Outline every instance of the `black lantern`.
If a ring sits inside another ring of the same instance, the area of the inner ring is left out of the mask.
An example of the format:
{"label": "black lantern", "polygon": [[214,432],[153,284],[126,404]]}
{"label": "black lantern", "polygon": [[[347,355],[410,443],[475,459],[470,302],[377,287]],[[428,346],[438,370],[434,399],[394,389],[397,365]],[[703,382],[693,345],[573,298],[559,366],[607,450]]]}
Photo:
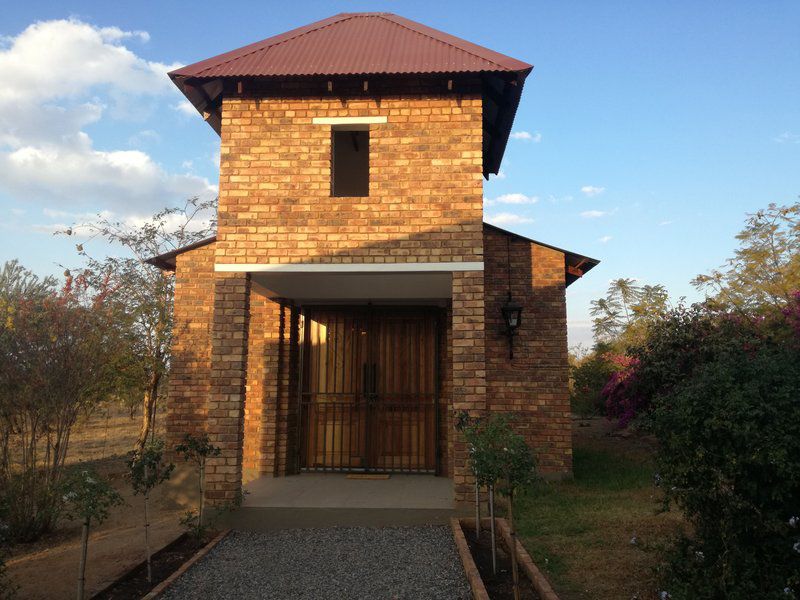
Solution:
{"label": "black lantern", "polygon": [[522,305],[512,301],[510,294],[507,302],[503,305],[501,309],[505,324],[506,330],[509,340],[509,357],[513,360],[513,338],[521,324],[522,309]]}

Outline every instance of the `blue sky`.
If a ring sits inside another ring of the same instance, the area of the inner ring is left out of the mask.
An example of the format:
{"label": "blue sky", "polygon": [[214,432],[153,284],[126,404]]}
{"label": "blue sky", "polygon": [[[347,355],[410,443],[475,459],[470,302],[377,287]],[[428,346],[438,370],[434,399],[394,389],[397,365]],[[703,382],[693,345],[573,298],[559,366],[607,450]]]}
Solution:
{"label": "blue sky", "polygon": [[695,275],[716,266],[732,253],[744,215],[772,202],[791,203],[800,193],[800,7],[799,2],[494,2],[346,2],[98,2],[16,2],[4,7],[0,37],[0,260],[16,258],[39,273],[60,273],[59,263],[74,264],[72,241],[51,235],[54,229],[102,210],[131,221],[190,194],[213,195],[217,181],[218,137],[199,117],[187,111],[163,73],[172,66],[193,62],[342,11],[392,11],[534,64],[499,177],[485,184],[486,217],[527,236],[601,259],[603,263],[568,291],[571,343],[589,342],[589,301],[603,294],[610,279],[624,276],[666,285],[674,296],[698,297],[688,282]]}

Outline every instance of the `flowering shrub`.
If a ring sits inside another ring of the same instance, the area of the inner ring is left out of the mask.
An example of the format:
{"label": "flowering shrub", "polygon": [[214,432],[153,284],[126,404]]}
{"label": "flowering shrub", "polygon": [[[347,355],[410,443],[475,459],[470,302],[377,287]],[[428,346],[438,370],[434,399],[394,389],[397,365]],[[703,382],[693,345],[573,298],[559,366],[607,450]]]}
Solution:
{"label": "flowering shrub", "polygon": [[646,342],[634,350],[626,367],[613,377],[604,391],[610,410],[623,421],[637,415],[658,440],[658,478],[664,490],[665,503],[679,507],[690,524],[689,533],[676,541],[667,554],[663,574],[663,589],[669,598],[800,598],[800,387],[800,336],[797,327],[800,295],[796,304],[783,311],[768,311],[756,317],[717,312],[705,306],[678,307],[652,328]]}

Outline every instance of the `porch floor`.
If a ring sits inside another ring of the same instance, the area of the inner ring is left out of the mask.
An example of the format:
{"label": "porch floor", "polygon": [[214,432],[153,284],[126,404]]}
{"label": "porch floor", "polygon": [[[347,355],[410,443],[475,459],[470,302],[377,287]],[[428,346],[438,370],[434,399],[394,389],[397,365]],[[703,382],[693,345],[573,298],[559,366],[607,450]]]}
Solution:
{"label": "porch floor", "polygon": [[451,479],[429,475],[415,475],[393,474],[386,480],[348,479],[344,473],[304,473],[299,475],[283,477],[261,477],[243,485],[246,492],[243,506],[222,518],[221,525],[235,529],[264,532],[283,529],[339,527],[391,527],[436,524],[447,524],[450,518],[459,512],[453,500],[453,483]]}
{"label": "porch floor", "polygon": [[453,482],[450,478],[425,475],[392,474],[388,479],[350,479],[343,473],[304,473],[299,475],[283,477],[260,477],[245,485],[246,494],[243,506],[247,508],[380,509],[402,509],[453,510]]}

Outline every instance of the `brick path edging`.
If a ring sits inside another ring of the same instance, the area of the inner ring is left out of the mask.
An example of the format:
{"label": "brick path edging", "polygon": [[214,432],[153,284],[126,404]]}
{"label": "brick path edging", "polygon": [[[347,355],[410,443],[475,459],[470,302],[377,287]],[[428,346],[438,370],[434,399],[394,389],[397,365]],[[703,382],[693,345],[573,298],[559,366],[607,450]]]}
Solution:
{"label": "brick path edging", "polygon": [[[540,599],[541,600],[559,600],[559,598],[548,581],[535,564],[521,542],[517,538],[517,562],[522,567],[532,584]],[[496,520],[499,530],[507,548],[511,548],[511,535],[509,526],[507,520],[503,518],[497,518]]]}
{"label": "brick path edging", "polygon": [[473,600],[490,600],[486,589],[472,556],[462,528],[461,523],[466,520],[453,517],[450,521],[458,553],[460,558],[468,581],[470,585]]}
{"label": "brick path edging", "polygon": [[168,577],[151,590],[149,593],[143,596],[142,600],[154,600],[158,598],[181,576],[192,566],[203,557],[230,533],[230,528],[220,533],[207,544],[199,550]]}
{"label": "brick path edging", "polygon": [[[456,544],[466,575],[471,587],[474,600],[489,600],[487,592],[472,556],[462,528],[462,524],[475,528],[475,518],[450,518]],[[547,579],[537,567],[522,544],[517,539],[517,561],[532,584],[540,600],[560,600]],[[511,539],[510,530],[507,520],[503,518],[496,518],[497,528],[507,548],[511,548]],[[480,522],[488,533],[490,523],[490,518],[482,518]]]}

